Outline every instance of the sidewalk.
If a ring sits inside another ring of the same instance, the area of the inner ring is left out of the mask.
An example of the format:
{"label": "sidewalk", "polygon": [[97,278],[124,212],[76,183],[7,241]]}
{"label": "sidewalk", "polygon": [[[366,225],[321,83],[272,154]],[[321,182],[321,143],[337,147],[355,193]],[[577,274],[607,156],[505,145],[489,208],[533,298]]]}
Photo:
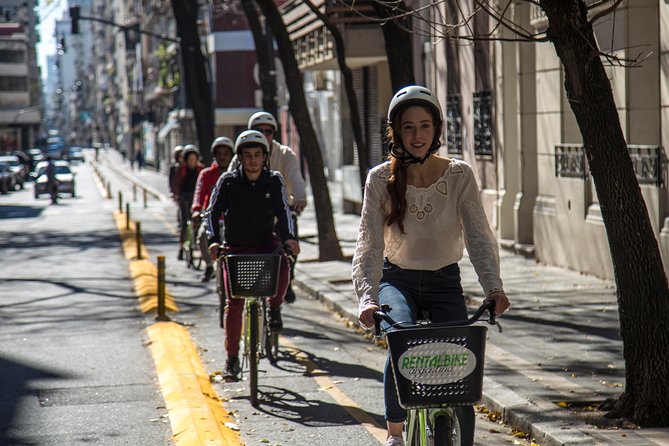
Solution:
{"label": "sidewalk", "polygon": [[[490,329],[486,351],[486,377],[484,381],[483,402],[489,409],[500,413],[507,422],[521,431],[529,433],[539,445],[669,445],[669,429],[624,429],[616,427],[598,428],[586,422],[602,415],[591,409],[597,403],[620,395],[624,384],[624,363],[622,359],[622,342],[619,335],[615,284],[559,268],[539,265],[534,261],[502,251],[502,278],[513,305],[510,312],[500,319],[505,333]],[[357,325],[357,301],[352,287],[350,261],[332,262],[317,262],[318,254],[315,214],[311,201],[300,219],[301,254],[297,267],[295,285],[322,301]],[[338,189],[331,187],[336,229],[344,255],[348,258],[352,256],[357,236],[359,216],[342,214]],[[128,168],[117,171],[166,200],[168,192],[166,175],[148,169],[132,171]],[[463,287],[474,307],[483,297],[471,264],[465,257],[460,263]],[[104,155],[114,163],[122,163],[118,152],[109,152]]]}

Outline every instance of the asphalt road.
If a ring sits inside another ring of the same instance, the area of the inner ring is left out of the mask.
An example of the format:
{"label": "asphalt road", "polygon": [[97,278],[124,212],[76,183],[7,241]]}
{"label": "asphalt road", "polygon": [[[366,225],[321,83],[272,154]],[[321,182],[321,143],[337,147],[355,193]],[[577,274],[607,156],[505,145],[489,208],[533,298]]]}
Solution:
{"label": "asphalt road", "polygon": [[35,201],[32,195],[32,183],[25,190],[0,197],[0,325],[0,445],[71,445],[84,444],[117,445],[169,445],[171,435],[162,398],[156,385],[153,363],[144,344],[145,320],[138,311],[130,286],[127,267],[119,249],[119,239],[110,216],[109,203],[102,201],[87,167],[76,166],[79,198],[62,198],[59,205],[50,205],[46,195]]}
{"label": "asphalt road", "polygon": [[[77,166],[78,198],[64,198],[59,205],[49,205],[46,197],[34,200],[31,188],[0,197],[0,318],[0,392],[0,444],[19,445],[133,444],[150,445],[171,444],[171,433],[144,330],[153,320],[153,315],[143,316],[139,310],[111,214],[118,202],[104,199],[87,165]],[[382,370],[386,352],[363,338],[362,333],[315,301],[301,294],[295,304],[285,306],[281,356],[277,366],[261,361],[260,387],[261,401],[258,409],[250,406],[246,379],[236,383],[215,382],[215,388],[236,421],[236,428],[246,444],[299,445],[379,445],[383,434]],[[131,201],[132,218],[142,222],[143,239],[152,259],[161,254],[167,257],[167,285],[182,311],[171,317],[187,326],[199,348],[208,373],[213,375],[224,367],[223,332],[218,325],[219,311],[214,283],[201,284],[196,273],[177,261],[173,204],[150,199],[147,210],[137,201]],[[478,414],[476,445],[530,444],[506,427]],[[115,194],[120,190],[128,201],[132,196],[131,185],[120,176],[102,168]]]}

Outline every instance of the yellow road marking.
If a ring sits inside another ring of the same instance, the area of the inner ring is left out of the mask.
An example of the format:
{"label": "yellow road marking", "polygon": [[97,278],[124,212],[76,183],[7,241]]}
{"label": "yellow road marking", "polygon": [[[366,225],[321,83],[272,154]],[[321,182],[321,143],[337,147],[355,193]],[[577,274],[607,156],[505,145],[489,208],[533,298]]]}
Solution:
{"label": "yellow road marking", "polygon": [[151,342],[150,346],[156,365],[159,381],[167,408],[175,442],[177,446],[214,445],[243,445],[238,433],[227,427],[226,423],[236,424],[224,407],[210,381],[189,333],[184,327],[172,322],[161,322],[148,327],[147,331]]}
{"label": "yellow road marking", "polygon": [[[243,445],[238,433],[230,425],[237,425],[222,405],[222,401],[213,387],[190,335],[184,327],[172,322],[159,322],[147,328],[147,332],[151,341],[150,347],[155,364],[159,382],[168,412],[174,441],[177,446],[197,446],[202,445],[239,446]],[[139,246],[142,259],[137,259],[137,242],[135,236],[136,225],[131,220],[127,226],[125,214],[115,211],[114,217],[122,242],[122,246],[125,256],[130,262],[130,269],[136,292],[140,299],[140,307],[144,314],[157,308],[157,267],[148,258],[148,252],[143,244]],[[174,312],[179,310],[166,288],[165,308]]]}
{"label": "yellow road marking", "polygon": [[[126,219],[125,214],[114,211],[114,216],[119,233],[120,233],[124,255],[130,262],[129,268],[133,279],[136,293],[140,301],[140,308],[143,313],[147,313],[157,309],[158,303],[157,269],[155,264],[148,260],[149,254],[143,244],[139,247],[143,259],[137,259],[137,246],[135,234],[135,224],[131,220],[129,229],[126,229]],[[165,294],[165,309],[175,312],[180,310],[166,287]]]}
{"label": "yellow road marking", "polygon": [[340,389],[336,385],[333,380],[329,377],[325,371],[319,369],[313,361],[293,343],[288,339],[282,336],[280,339],[280,344],[287,347],[295,352],[294,356],[300,363],[304,364],[307,370],[317,383],[321,389],[328,393],[331,397],[378,440],[382,443],[386,442],[387,434],[385,428],[383,428],[366,412],[353,400]]}

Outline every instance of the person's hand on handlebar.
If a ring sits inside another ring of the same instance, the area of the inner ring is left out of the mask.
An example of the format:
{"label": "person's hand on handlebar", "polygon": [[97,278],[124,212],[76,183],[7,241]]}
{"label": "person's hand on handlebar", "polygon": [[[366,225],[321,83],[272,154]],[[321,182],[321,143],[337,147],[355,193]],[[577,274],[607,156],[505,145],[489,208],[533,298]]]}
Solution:
{"label": "person's hand on handlebar", "polygon": [[300,250],[298,241],[297,240],[291,239],[289,239],[285,241],[285,245],[290,254],[295,255],[299,254]]}
{"label": "person's hand on handlebar", "polygon": [[359,322],[362,327],[366,329],[372,329],[375,325],[374,312],[381,308],[376,304],[372,304],[371,306],[368,306],[362,309],[359,314]]}
{"label": "person's hand on handlebar", "polygon": [[224,248],[218,243],[213,243],[209,245],[209,253],[212,260],[212,261],[216,261],[221,254],[225,254]]}
{"label": "person's hand on handlebar", "polygon": [[495,304],[495,315],[500,315],[504,313],[510,306],[510,302],[504,291],[500,289],[492,289],[489,293],[484,302],[489,301],[493,301]]}
{"label": "person's hand on handlebar", "polygon": [[306,200],[294,200],[293,204],[291,205],[291,209],[299,215],[303,211],[307,204]]}

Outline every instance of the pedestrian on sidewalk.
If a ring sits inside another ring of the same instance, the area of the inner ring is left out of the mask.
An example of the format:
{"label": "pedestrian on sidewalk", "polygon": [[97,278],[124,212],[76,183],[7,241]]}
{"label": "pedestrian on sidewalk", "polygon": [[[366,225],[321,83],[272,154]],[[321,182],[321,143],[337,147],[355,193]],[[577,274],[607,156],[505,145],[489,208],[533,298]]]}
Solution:
{"label": "pedestrian on sidewalk", "polygon": [[212,258],[209,254],[208,243],[206,232],[206,225],[201,224],[202,214],[203,210],[208,208],[211,194],[216,183],[221,174],[227,171],[228,166],[234,154],[234,143],[230,138],[223,136],[215,139],[211,146],[211,150],[214,160],[210,166],[202,170],[199,175],[197,181],[191,211],[193,220],[198,229],[197,238],[203,259],[205,263],[206,267],[201,279],[202,282],[207,282],[211,279],[213,272]]}
{"label": "pedestrian on sidewalk", "polygon": [[182,245],[185,239],[186,233],[191,215],[190,211],[194,196],[197,179],[200,171],[204,169],[204,165],[200,161],[200,153],[198,148],[194,144],[189,144],[184,147],[183,151],[184,163],[180,165],[174,177],[173,190],[173,198],[179,207],[179,241],[178,260],[183,260],[183,252]]}
{"label": "pedestrian on sidewalk", "polygon": [[[277,121],[271,113],[263,111],[253,114],[249,119],[247,129],[261,132],[265,137],[269,145],[269,169],[280,172],[284,179],[288,193],[289,200],[296,237],[298,237],[298,231],[297,218],[307,205],[305,183],[301,173],[299,161],[295,153],[289,146],[281,144],[273,139],[278,129]],[[288,303],[294,303],[296,296],[290,283],[284,300]],[[239,166],[239,160],[235,157],[230,165],[229,170],[236,170]],[[291,265],[291,282],[294,276],[294,266],[297,259],[295,255],[294,261]]]}
{"label": "pedestrian on sidewalk", "polygon": [[[439,148],[443,117],[440,104],[432,92],[422,86],[408,86],[396,93],[389,106],[387,136],[390,147],[389,160],[371,170],[367,178],[358,239],[352,265],[352,278],[359,301],[359,321],[364,328],[374,327],[373,313],[383,304],[390,305],[389,315],[396,321],[415,321],[423,309],[429,311],[433,322],[465,320],[468,316],[460,280],[459,262],[465,245],[487,299],[495,302],[495,312],[501,315],[510,305],[503,290],[499,270],[498,246],[481,204],[477,185],[471,167],[465,162],[436,155]],[[403,446],[402,431],[407,412],[400,407],[389,356],[384,373],[385,416],[388,434],[386,446]],[[462,445],[472,445],[474,434],[474,412],[471,406],[456,409],[461,428]]]}
{"label": "pedestrian on sidewalk", "polygon": [[[287,199],[287,192],[281,173],[267,169],[269,145],[263,134],[257,131],[247,130],[239,135],[235,144],[236,154],[242,165],[236,170],[227,172],[220,177],[214,189],[207,212],[206,224],[210,243],[210,254],[213,260],[217,259],[223,240],[224,252],[234,254],[267,254],[276,252],[283,245],[293,255],[299,254],[299,245],[296,238]],[[227,294],[224,325],[227,360],[224,375],[225,379],[238,380],[240,371],[239,350],[244,300],[231,298],[229,278],[224,269],[224,281]],[[279,331],[283,328],[280,309],[288,286],[290,270],[286,256],[281,257],[277,293],[269,298],[269,326],[271,331]],[[221,214],[225,220],[225,230],[222,237],[219,225]],[[274,228],[275,219],[279,221],[279,230],[275,235]]]}

